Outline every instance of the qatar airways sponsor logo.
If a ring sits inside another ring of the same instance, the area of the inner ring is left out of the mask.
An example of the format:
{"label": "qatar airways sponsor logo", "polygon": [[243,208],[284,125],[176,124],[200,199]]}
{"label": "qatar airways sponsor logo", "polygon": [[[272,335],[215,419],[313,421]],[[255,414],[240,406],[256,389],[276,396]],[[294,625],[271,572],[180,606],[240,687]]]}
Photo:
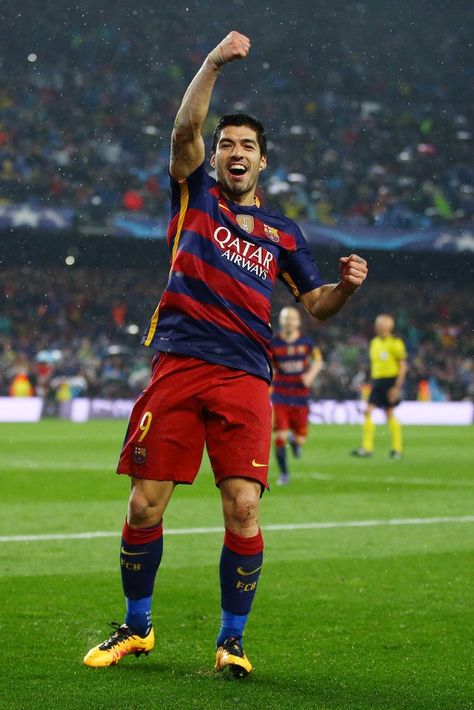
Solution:
{"label": "qatar airways sponsor logo", "polygon": [[222,250],[222,257],[246,270],[250,273],[254,273],[265,281],[267,279],[270,266],[274,259],[273,254],[263,247],[241,238],[233,235],[228,228],[221,226],[216,228],[213,234],[213,238]]}
{"label": "qatar airways sponsor logo", "polygon": [[278,367],[283,373],[288,374],[303,374],[306,368],[305,366],[305,362],[300,360],[293,360],[291,361],[284,361],[279,363]]}

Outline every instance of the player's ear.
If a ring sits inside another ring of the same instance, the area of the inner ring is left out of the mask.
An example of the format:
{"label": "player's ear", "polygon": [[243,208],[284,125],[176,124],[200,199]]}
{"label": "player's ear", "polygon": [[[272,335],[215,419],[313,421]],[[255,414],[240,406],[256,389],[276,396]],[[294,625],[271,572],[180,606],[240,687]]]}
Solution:
{"label": "player's ear", "polygon": [[212,168],[215,169],[216,161],[215,157],[215,153],[211,153],[210,157],[210,161],[209,161]]}
{"label": "player's ear", "polygon": [[260,159],[259,168],[260,171],[263,171],[267,166],[267,159],[266,155],[262,155]]}

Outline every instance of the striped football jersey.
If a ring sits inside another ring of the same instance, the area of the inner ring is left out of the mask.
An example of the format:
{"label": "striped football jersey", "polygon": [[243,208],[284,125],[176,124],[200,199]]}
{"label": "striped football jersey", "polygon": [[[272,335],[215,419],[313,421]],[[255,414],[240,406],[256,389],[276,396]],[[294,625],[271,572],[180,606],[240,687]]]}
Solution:
{"label": "striped football jersey", "polygon": [[270,343],[272,332],[270,321],[271,298],[277,277],[283,281],[296,299],[302,294],[320,286],[323,282],[302,233],[296,224],[284,216],[269,211],[257,205],[242,206],[224,199],[217,182],[206,172],[203,163],[189,177],[178,182],[171,178],[171,211],[167,237],[171,255],[168,283],[143,337],[143,344],[157,351],[182,354],[247,372],[270,381],[272,377]]}
{"label": "striped football jersey", "polygon": [[289,406],[308,406],[310,394],[310,388],[306,387],[301,380],[301,376],[309,369],[314,360],[318,360],[322,358],[319,348],[315,347],[311,339],[306,336],[302,336],[290,343],[277,335],[271,341],[274,374],[273,378],[271,398],[273,404],[281,404]]}

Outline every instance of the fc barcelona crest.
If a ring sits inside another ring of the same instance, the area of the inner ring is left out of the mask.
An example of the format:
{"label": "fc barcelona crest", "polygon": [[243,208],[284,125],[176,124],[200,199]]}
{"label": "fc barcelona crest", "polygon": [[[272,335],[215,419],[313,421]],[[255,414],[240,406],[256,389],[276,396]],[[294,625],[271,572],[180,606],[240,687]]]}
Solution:
{"label": "fc barcelona crest", "polygon": [[277,243],[280,241],[280,237],[277,229],[264,223],[263,225],[265,234],[268,238]]}
{"label": "fc barcelona crest", "polygon": [[236,216],[237,222],[242,229],[248,233],[252,233],[254,229],[254,220],[253,216],[245,214],[239,214]]}
{"label": "fc barcelona crest", "polygon": [[147,458],[147,449],[144,447],[138,446],[134,446],[133,458],[136,464],[143,464],[146,462]]}

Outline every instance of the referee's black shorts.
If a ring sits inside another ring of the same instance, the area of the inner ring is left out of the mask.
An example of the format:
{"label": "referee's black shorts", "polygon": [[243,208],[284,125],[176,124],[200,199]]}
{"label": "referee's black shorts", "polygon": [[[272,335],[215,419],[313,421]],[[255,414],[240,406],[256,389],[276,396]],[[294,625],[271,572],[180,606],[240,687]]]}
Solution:
{"label": "referee's black shorts", "polygon": [[387,393],[394,385],[396,381],[396,377],[390,377],[388,378],[381,378],[372,380],[372,389],[369,398],[369,403],[383,409],[396,406],[399,404],[400,400],[391,403],[387,398]]}

